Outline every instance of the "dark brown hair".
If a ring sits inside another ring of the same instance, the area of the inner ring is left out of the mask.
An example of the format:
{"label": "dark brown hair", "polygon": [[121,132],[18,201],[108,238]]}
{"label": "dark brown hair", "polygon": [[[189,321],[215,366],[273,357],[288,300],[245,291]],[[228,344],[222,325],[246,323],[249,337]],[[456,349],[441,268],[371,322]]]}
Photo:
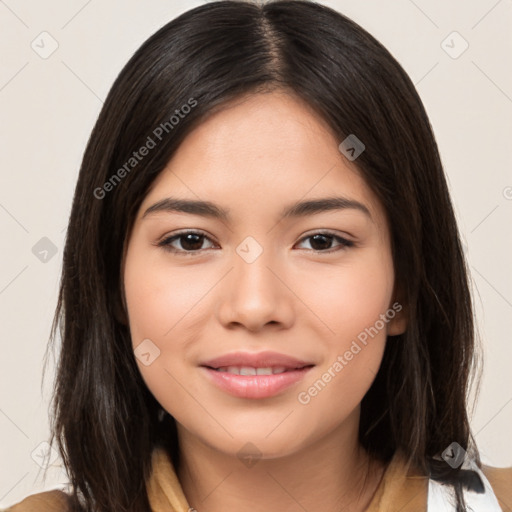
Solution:
{"label": "dark brown hair", "polygon": [[[121,262],[126,241],[143,198],[187,134],[207,116],[242,95],[282,89],[307,102],[327,122],[340,141],[354,133],[367,147],[355,162],[361,174],[381,202],[389,220],[397,285],[409,319],[406,333],[388,340],[380,369],[361,405],[360,442],[375,457],[387,462],[399,449],[428,476],[453,485],[458,498],[458,511],[463,510],[462,486],[479,487],[460,467],[453,468],[438,456],[453,442],[459,443],[481,465],[468,422],[466,397],[474,366],[474,327],[466,265],[437,145],[424,107],[408,75],[384,47],[357,24],[330,8],[309,1],[279,0],[260,5],[242,1],[214,1],[191,10],[165,25],[145,42],[124,67],[112,87],[87,144],[75,192],[66,239],[59,298],[52,331],[52,346],[60,330],[62,342],[52,405],[52,444],[56,439],[72,484],[73,509],[88,511],[149,511],[145,480],[149,476],[151,451],[157,444],[165,447],[176,464],[179,459],[174,419],[164,411],[143,382],[135,360],[123,305]],[[119,179],[112,179],[161,124],[168,129],[156,146]],[[171,129],[168,120],[193,99],[194,105]]]}

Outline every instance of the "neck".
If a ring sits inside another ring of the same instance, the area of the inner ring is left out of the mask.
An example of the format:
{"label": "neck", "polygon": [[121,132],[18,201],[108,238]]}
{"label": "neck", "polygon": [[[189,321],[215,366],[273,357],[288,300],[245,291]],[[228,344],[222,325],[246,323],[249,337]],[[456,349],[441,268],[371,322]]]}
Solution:
{"label": "neck", "polygon": [[238,457],[215,449],[199,440],[179,425],[178,434],[180,449],[180,463],[177,473],[188,502],[198,512],[224,512],[231,509],[240,512],[267,512],[277,510],[284,512],[297,512],[307,510],[323,510],[331,512],[362,512],[367,508],[383,474],[384,466],[379,462],[371,459],[358,442],[357,432],[358,416],[355,421],[348,421],[321,439],[310,445],[285,456],[268,459],[262,457],[250,465],[244,465]]}

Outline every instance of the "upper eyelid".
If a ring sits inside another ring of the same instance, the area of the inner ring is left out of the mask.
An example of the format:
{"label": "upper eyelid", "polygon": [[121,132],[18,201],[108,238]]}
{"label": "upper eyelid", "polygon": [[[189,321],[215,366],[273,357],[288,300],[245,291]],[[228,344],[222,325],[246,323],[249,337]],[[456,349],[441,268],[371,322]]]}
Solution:
{"label": "upper eyelid", "polygon": [[182,231],[175,233],[169,235],[165,235],[158,241],[155,243],[158,245],[162,244],[162,243],[170,240],[177,239],[181,236],[184,236],[188,234],[197,234],[203,236],[213,242],[217,243],[213,237],[208,233],[201,230],[186,230]]}

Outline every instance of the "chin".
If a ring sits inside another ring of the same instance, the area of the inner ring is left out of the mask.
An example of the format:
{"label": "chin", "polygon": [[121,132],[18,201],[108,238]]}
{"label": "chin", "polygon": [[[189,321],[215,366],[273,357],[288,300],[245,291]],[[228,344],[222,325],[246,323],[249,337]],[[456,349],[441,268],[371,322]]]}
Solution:
{"label": "chin", "polygon": [[239,458],[242,462],[247,459],[262,460],[267,460],[276,459],[289,456],[299,451],[304,447],[304,443],[289,431],[283,432],[279,434],[275,433],[268,435],[268,431],[262,432],[252,432],[248,430],[240,433],[232,432],[235,437],[220,443],[209,443],[218,450],[235,457]]}

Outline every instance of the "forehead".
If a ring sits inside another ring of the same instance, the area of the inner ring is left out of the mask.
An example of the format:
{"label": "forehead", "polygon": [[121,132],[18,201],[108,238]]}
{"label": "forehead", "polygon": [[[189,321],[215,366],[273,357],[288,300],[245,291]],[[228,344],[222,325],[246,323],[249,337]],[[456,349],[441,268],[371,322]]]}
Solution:
{"label": "forehead", "polygon": [[199,200],[210,200],[235,213],[242,213],[246,216],[260,214],[263,209],[281,213],[284,206],[302,199],[341,196],[364,204],[377,221],[384,216],[381,206],[361,175],[355,163],[347,160],[338,149],[340,142],[324,120],[307,104],[290,93],[280,92],[251,95],[235,100],[208,117],[187,136],[156,180],[141,207],[141,215],[150,205],[168,196]]}

